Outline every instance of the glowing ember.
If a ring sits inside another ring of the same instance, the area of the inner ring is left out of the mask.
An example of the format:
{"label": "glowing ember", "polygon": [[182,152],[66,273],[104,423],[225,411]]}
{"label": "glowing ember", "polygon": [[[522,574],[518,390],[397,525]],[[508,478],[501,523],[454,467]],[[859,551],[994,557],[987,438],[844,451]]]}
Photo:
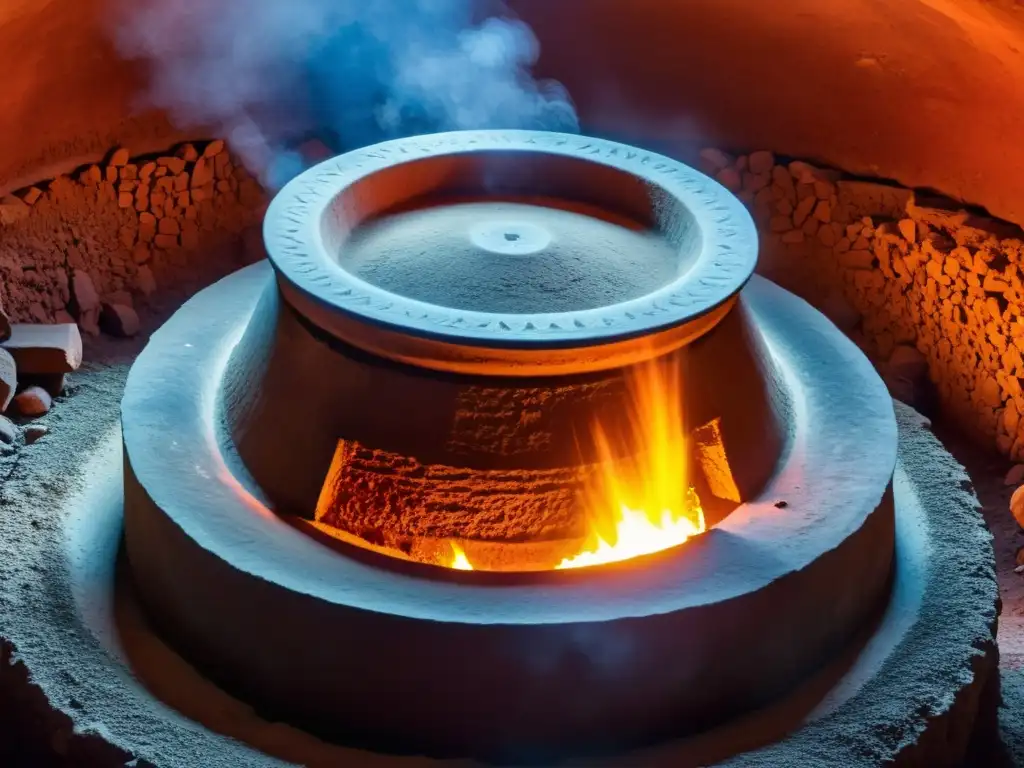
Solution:
{"label": "glowing ember", "polygon": [[451,563],[449,565],[450,568],[458,570],[474,570],[465,553],[459,546],[452,542],[450,545],[452,549],[453,555]]}
{"label": "glowing ember", "polygon": [[[682,392],[677,365],[649,364],[634,370],[629,383],[632,399],[627,440],[639,453],[630,460],[617,459],[606,430],[599,424],[594,425],[594,438],[601,469],[595,482],[584,491],[584,504],[590,523],[589,541],[583,551],[562,561],[555,569],[579,568],[615,562],[653,553],[679,545],[707,530],[697,493],[689,485],[686,475],[688,454],[682,409]],[[465,570],[473,569],[461,548],[452,544],[454,556],[450,567]]]}

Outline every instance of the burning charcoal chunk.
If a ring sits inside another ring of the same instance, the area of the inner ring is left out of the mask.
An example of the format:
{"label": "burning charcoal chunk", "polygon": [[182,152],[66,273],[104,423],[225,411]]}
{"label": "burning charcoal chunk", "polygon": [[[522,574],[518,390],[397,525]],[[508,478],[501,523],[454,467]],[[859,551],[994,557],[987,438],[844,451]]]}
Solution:
{"label": "burning charcoal chunk", "polygon": [[10,353],[5,350],[0,349],[0,410],[6,411],[17,389],[17,367],[16,362]]}
{"label": "burning charcoal chunk", "polygon": [[214,157],[222,153],[225,147],[225,142],[222,140],[214,140],[207,145],[203,152],[203,157],[208,158]]}
{"label": "burning charcoal chunk", "polygon": [[25,427],[24,434],[26,444],[32,444],[40,439],[48,433],[49,429],[46,425],[34,424]]}
{"label": "burning charcoal chunk", "polygon": [[14,443],[17,437],[18,430],[15,424],[7,417],[0,416],[0,443],[10,445]]}
{"label": "burning charcoal chunk", "polygon": [[2,346],[13,358],[21,374],[26,375],[67,373],[76,370],[82,362],[82,342],[78,327],[74,324],[45,325],[13,324],[11,338]]}
{"label": "burning charcoal chunk", "polygon": [[722,435],[720,419],[716,419],[693,431],[692,435],[696,462],[713,496],[717,498],[737,502],[743,501],[729,462]]}
{"label": "burning charcoal chunk", "polygon": [[36,187],[32,187],[23,195],[23,201],[30,206],[34,205],[42,196],[42,191]]}
{"label": "burning charcoal chunk", "polygon": [[13,402],[16,409],[21,415],[32,417],[40,416],[48,412],[52,406],[52,398],[46,390],[38,386],[31,386],[16,395]]}
{"label": "burning charcoal chunk", "polygon": [[139,319],[135,311],[131,307],[121,304],[104,304],[100,320],[102,330],[110,335],[123,338],[135,336],[139,330]]}

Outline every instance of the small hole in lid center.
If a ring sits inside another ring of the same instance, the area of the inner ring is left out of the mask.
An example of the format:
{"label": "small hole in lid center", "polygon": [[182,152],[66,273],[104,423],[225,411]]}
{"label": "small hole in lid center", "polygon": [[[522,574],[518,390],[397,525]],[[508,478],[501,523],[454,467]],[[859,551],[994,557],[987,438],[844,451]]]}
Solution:
{"label": "small hole in lid center", "polygon": [[510,242],[514,242],[520,240],[520,235],[516,233],[506,232],[504,235],[505,240]]}

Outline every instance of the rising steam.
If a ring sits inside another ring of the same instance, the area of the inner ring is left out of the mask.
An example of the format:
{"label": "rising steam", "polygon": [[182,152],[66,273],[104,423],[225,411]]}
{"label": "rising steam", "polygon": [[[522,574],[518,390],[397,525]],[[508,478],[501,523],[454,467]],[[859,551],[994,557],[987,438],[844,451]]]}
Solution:
{"label": "rising steam", "polygon": [[116,39],[122,54],[148,63],[151,78],[145,105],[165,109],[181,128],[204,126],[219,130],[250,169],[270,187],[277,187],[303,168],[301,156],[289,149],[298,140],[315,136],[342,150],[404,135],[445,130],[495,128],[529,128],[576,131],[576,115],[568,95],[558,83],[535,80],[530,73],[540,51],[531,29],[497,6],[480,21],[479,3],[472,0],[122,0]]}

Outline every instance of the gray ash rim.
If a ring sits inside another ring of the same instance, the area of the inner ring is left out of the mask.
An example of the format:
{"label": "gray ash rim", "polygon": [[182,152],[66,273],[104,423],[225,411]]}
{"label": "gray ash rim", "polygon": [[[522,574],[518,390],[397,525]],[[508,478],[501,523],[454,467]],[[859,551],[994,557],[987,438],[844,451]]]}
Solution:
{"label": "gray ash rim", "polygon": [[[751,217],[739,200],[714,180],[670,158],[614,142],[566,134],[524,131],[476,131],[446,133],[385,142],[325,161],[292,180],[273,200],[265,217],[264,236],[270,260],[278,274],[312,301],[361,322],[458,345],[534,349],[598,344],[641,336],[685,324],[724,304],[746,284],[756,265],[758,237]],[[504,314],[453,309],[400,296],[367,283],[344,270],[329,254],[320,225],[330,205],[344,190],[382,170],[415,160],[488,151],[533,153],[583,160],[624,172],[674,197],[696,217],[702,240],[701,251],[692,266],[672,282],[640,298],[595,309],[556,313]]]}

